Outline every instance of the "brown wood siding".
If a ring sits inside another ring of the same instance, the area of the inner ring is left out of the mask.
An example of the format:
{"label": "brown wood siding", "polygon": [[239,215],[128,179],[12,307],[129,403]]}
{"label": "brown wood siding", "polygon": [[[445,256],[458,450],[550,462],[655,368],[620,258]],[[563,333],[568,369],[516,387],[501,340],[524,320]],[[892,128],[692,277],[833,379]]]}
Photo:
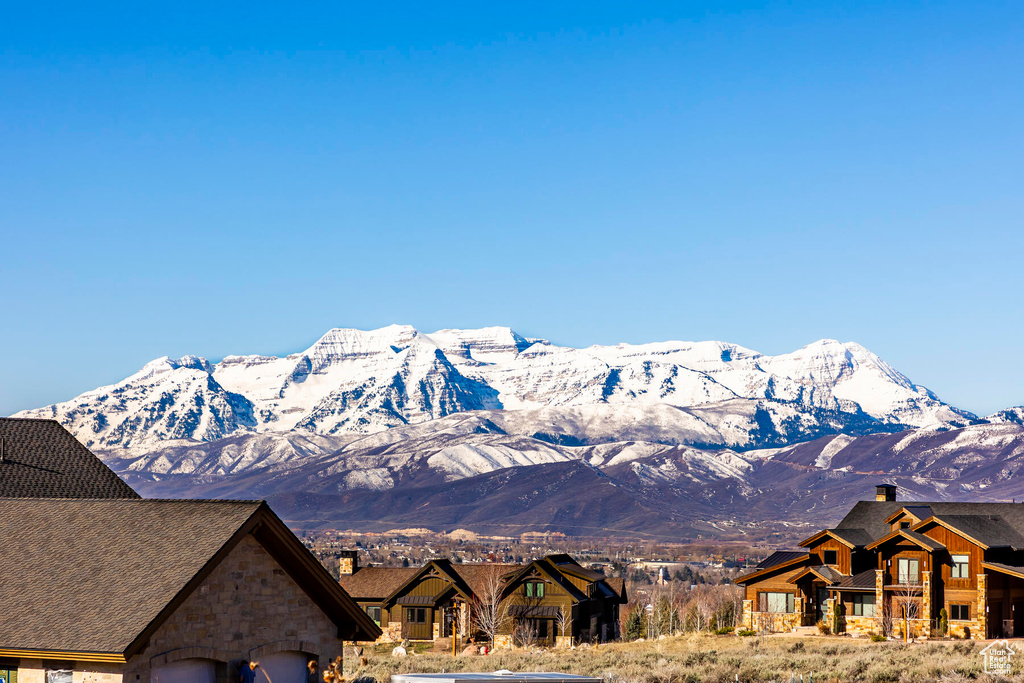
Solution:
{"label": "brown wood siding", "polygon": [[815,543],[807,547],[807,550],[812,553],[812,557],[811,564],[815,565],[824,564],[824,550],[834,550],[837,554],[837,564],[831,566],[841,573],[847,575],[851,575],[851,552],[850,548],[836,539],[829,536],[825,536]]}
{"label": "brown wood siding", "polygon": [[[947,591],[970,589],[975,591],[977,587],[977,576],[981,571],[981,563],[984,557],[984,552],[981,547],[958,534],[938,525],[932,525],[922,533],[946,546],[946,552],[936,552],[936,567],[933,571],[933,576],[937,577]],[[952,568],[951,559],[952,554],[965,554],[969,555],[968,577],[955,579],[950,577]]]}
{"label": "brown wood siding", "polygon": [[919,572],[931,571],[931,560],[929,552],[908,541],[886,543],[882,546],[878,555],[879,567],[885,572],[887,585],[898,584],[898,558],[918,559]]}
{"label": "brown wood siding", "polygon": [[400,595],[421,596],[425,596],[432,597],[439,594],[446,588],[452,584],[448,581],[437,577],[426,577],[415,585],[400,594]]}

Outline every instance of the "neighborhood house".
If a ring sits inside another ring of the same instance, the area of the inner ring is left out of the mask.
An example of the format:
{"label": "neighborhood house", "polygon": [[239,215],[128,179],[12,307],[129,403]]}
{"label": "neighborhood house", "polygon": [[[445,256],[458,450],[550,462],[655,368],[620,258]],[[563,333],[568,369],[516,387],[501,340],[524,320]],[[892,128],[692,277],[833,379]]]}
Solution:
{"label": "neighborhood house", "polygon": [[978,639],[1024,636],[1024,503],[899,502],[895,484],[877,486],[875,500],[858,502],[835,528],[822,530],[801,542],[798,549],[777,551],[735,582],[745,588],[742,619],[745,629],[777,631],[792,630],[822,622],[834,631],[849,633],[924,636],[937,632]]}
{"label": "neighborhood house", "polygon": [[507,647],[519,638],[543,645],[557,645],[583,641],[603,642],[619,638],[619,605],[626,603],[624,582],[584,568],[567,554],[550,555],[524,565],[454,563],[446,559],[433,560],[418,568],[359,567],[357,551],[346,551],[341,558],[341,585],[382,629],[381,641],[432,640],[457,634],[482,637],[480,622],[491,622],[496,647]]}

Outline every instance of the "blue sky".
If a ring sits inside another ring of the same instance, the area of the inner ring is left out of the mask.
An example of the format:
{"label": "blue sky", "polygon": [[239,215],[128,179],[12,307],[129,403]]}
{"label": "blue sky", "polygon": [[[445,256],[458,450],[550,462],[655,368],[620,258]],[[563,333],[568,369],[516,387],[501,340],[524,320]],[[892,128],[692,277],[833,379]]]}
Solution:
{"label": "blue sky", "polygon": [[948,401],[981,414],[1024,402],[1024,317],[1021,306],[1024,193],[1024,11],[1017,2],[991,2],[623,3],[329,3],[23,4],[7,7],[0,29],[0,291],[4,292],[0,344],[0,415],[53,402],[122,378],[156,356],[286,353],[302,349],[332,326],[371,328],[397,322],[429,329],[502,325],[565,345],[721,338],[768,353],[786,352],[823,337],[860,342]]}

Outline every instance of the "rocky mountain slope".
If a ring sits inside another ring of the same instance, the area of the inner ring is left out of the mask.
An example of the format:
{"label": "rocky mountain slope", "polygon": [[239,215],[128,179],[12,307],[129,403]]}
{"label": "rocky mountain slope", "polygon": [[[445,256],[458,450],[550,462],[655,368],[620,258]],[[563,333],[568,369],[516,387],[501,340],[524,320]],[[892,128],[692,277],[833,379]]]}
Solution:
{"label": "rocky mountain slope", "polygon": [[881,479],[895,479],[909,498],[1024,499],[1016,474],[1024,445],[1024,409],[1010,408],[984,420],[946,404],[859,345],[822,340],[789,354],[771,357],[726,342],[673,342],[574,349],[525,338],[506,328],[423,332],[394,325],[375,331],[331,330],[306,351],[284,357],[230,356],[215,364],[198,357],[157,359],[126,380],[20,416],[57,418],[146,496],[266,497],[295,526],[376,529],[415,526],[442,529],[459,526],[504,534],[540,528],[587,535],[623,534],[671,537],[763,537],[772,533],[799,533],[799,524],[828,523]]}
{"label": "rocky mountain slope", "polygon": [[967,424],[974,416],[950,406],[857,344],[823,340],[789,354],[771,357],[724,342],[671,342],[576,349],[524,338],[509,329],[447,330],[424,334],[406,325],[367,331],[332,329],[306,351],[284,357],[229,356],[214,365],[202,358],[156,359],[123,381],[44,408],[24,411],[19,416],[57,418],[90,447],[147,450],[171,440],[210,441],[245,433],[301,431],[312,435],[368,434],[468,411],[580,408],[579,419],[585,420],[590,407],[623,406],[657,430],[664,416],[666,434],[654,440],[746,448],[809,438],[822,433],[888,431],[938,424],[952,426]]}

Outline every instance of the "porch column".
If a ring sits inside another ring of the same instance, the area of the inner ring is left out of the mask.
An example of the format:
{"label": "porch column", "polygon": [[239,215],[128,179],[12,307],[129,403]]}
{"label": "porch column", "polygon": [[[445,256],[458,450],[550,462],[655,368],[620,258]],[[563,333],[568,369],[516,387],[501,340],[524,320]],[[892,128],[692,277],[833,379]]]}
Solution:
{"label": "porch column", "polygon": [[792,630],[804,625],[805,614],[804,609],[806,600],[803,596],[795,598],[794,612],[797,618],[791,626]]}
{"label": "porch column", "polygon": [[984,572],[977,575],[977,596],[976,625],[975,629],[971,633],[972,639],[985,639],[987,636],[987,576]]}
{"label": "porch column", "polygon": [[932,611],[932,594],[931,590],[932,586],[932,571],[922,571],[922,617],[925,621],[924,628],[924,637],[930,636],[930,623]]}
{"label": "porch column", "polygon": [[739,628],[744,628],[750,630],[754,630],[753,621],[753,600],[743,600],[742,605],[742,611],[741,618],[739,622]]}
{"label": "porch column", "polygon": [[825,623],[831,631],[837,634],[835,614],[836,599],[833,592],[832,597],[827,598],[823,607],[823,616]]}

